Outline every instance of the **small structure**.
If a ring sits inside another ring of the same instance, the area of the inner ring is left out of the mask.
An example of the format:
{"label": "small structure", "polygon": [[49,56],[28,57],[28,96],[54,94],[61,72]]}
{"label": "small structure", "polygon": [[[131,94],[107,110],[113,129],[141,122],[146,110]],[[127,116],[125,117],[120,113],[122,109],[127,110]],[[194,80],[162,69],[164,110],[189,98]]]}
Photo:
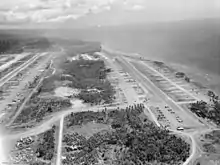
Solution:
{"label": "small structure", "polygon": [[178,72],[174,75],[178,78],[184,78],[185,77],[185,73],[181,72]]}
{"label": "small structure", "polygon": [[177,127],[178,132],[179,131],[183,131],[185,129],[182,127]]}

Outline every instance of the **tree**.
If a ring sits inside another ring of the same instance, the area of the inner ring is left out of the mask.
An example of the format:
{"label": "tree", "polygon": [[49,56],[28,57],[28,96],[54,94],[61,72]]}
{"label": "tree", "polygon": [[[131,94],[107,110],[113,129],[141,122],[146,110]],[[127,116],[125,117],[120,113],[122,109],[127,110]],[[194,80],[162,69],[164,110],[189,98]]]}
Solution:
{"label": "tree", "polygon": [[214,92],[209,90],[207,94],[208,94],[209,97],[211,97],[215,96]]}
{"label": "tree", "polygon": [[52,113],[53,111],[51,107],[52,106],[48,106],[48,110],[47,108],[48,112]]}
{"label": "tree", "polygon": [[185,77],[185,81],[190,82],[190,78],[189,77]]}

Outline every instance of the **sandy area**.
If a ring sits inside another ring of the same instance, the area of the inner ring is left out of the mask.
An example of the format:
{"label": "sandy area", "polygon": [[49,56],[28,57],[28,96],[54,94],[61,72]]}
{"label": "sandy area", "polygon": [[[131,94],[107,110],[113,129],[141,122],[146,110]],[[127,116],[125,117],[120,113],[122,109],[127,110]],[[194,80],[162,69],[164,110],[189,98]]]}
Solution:
{"label": "sandy area", "polygon": [[65,97],[69,96],[76,95],[80,92],[78,89],[75,89],[67,87],[59,87],[55,89],[55,96],[61,97]]}
{"label": "sandy area", "polygon": [[217,76],[219,75],[209,73],[209,74],[194,67],[189,67],[182,65],[172,63],[174,64],[170,64],[174,69],[185,72],[187,75],[197,82],[201,83],[201,84],[210,88],[215,91],[219,96],[220,94],[220,76]]}
{"label": "sandy area", "polygon": [[77,56],[73,57],[72,57],[71,61],[76,60],[78,60],[82,58],[82,59],[87,60],[100,60],[97,58],[95,58],[87,54],[79,54]]}
{"label": "sandy area", "polygon": [[2,57],[0,60],[0,62],[4,62],[10,58],[12,57],[10,56],[5,56],[7,57]]}
{"label": "sandy area", "polygon": [[72,106],[72,108],[82,108],[86,107],[86,103],[85,105],[82,100],[77,99],[73,99],[71,100]]}
{"label": "sandy area", "polygon": [[[63,97],[64,98],[69,96],[76,95],[80,92],[80,90],[72,88],[66,87],[59,87],[57,88],[56,88],[55,92],[55,96],[59,97]],[[71,98],[72,108],[82,108],[86,107],[86,103],[85,105],[82,100],[77,99],[73,98],[72,100]]]}

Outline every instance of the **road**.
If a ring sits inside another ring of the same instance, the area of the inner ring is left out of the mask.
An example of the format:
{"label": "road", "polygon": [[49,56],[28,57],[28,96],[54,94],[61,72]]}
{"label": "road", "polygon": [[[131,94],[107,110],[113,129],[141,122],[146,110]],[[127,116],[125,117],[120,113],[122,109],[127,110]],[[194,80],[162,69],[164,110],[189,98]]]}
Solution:
{"label": "road", "polygon": [[57,154],[56,165],[60,165],[61,164],[62,150],[62,144],[63,132],[64,118],[66,116],[62,115],[60,121],[59,130],[59,134],[58,147]]}
{"label": "road", "polygon": [[51,60],[51,63],[50,68],[54,69],[53,70],[52,74],[53,76],[56,72],[56,68],[53,67],[53,60]]}
{"label": "road", "polygon": [[[192,144],[191,142],[191,147],[192,151],[190,155],[187,159],[183,164],[184,165],[188,165],[193,159],[196,155],[196,151],[197,145],[193,136],[194,135],[189,134],[185,134],[186,136],[190,137]],[[184,133],[182,134],[184,135]]]}
{"label": "road", "polygon": [[144,104],[146,108],[146,110],[143,112],[147,115],[146,116],[148,115],[146,112],[147,109],[148,111],[150,114],[156,125],[159,127],[161,126],[156,117],[149,107],[148,106],[147,104]]}
{"label": "road", "polygon": [[106,107],[108,111],[113,110],[114,110],[118,108],[120,109],[124,109],[129,105],[121,105],[117,106],[107,107],[104,105],[100,106],[88,107],[79,108],[81,107],[72,107],[63,111],[58,112],[51,114],[53,115],[48,116],[46,120],[39,124],[39,125],[24,132],[12,132],[4,135],[5,137],[12,138],[12,139],[15,138],[31,136],[42,133],[48,130],[52,127],[53,123],[60,120],[62,116],[66,116],[72,113],[87,111],[94,111],[94,112],[103,110]]}
{"label": "road", "polygon": [[189,137],[191,141],[191,153],[189,157],[187,159],[182,165],[188,165],[193,159],[196,155],[196,153],[197,145],[193,135],[197,133],[197,132],[190,133],[174,130],[169,130],[172,132],[176,134],[181,134],[181,135]]}

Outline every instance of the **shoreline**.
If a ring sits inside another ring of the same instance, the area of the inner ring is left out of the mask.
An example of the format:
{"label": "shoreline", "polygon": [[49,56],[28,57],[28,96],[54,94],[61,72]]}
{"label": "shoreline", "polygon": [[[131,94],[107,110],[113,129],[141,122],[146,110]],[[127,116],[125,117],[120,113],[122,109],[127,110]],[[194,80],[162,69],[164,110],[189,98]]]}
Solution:
{"label": "shoreline", "polygon": [[188,65],[177,63],[179,62],[168,62],[168,60],[164,60],[163,58],[154,57],[150,56],[147,57],[142,55],[143,54],[126,52],[119,50],[113,49],[104,45],[101,45],[105,48],[104,49],[112,52],[117,53],[124,55],[139,56],[146,58],[147,60],[164,62],[166,65],[172,68],[178,72],[183,72],[190,78],[196,82],[201,84],[208,89],[210,89],[216,93],[218,95],[220,95],[220,76],[214,73],[212,73],[208,70],[205,70],[200,68],[187,66]]}

